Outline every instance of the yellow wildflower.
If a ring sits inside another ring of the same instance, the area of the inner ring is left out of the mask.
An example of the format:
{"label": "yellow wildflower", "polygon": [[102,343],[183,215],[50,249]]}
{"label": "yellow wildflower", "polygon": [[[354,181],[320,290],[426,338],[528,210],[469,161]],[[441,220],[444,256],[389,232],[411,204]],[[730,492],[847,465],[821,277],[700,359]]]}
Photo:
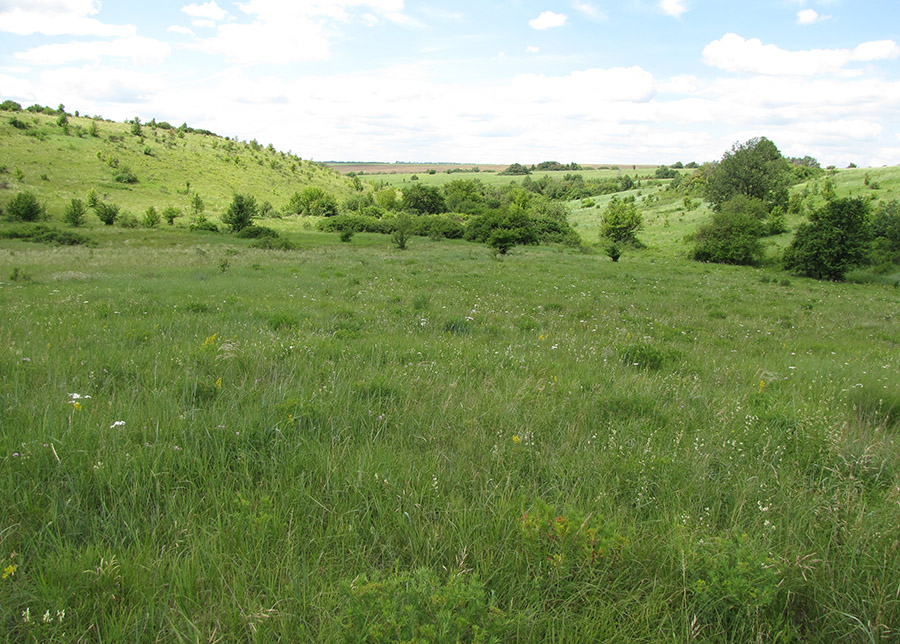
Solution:
{"label": "yellow wildflower", "polygon": [[5,580],[15,574],[17,570],[17,564],[9,564],[3,571],[1,576],[0,574],[0,579]]}
{"label": "yellow wildflower", "polygon": [[518,444],[522,441],[518,435],[514,435],[512,438],[513,443]]}

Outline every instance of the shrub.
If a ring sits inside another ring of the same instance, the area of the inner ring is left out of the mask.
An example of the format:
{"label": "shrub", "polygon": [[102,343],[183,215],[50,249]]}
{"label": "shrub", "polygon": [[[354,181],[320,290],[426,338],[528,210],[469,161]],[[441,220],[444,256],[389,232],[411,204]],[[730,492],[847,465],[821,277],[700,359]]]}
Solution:
{"label": "shrub", "polygon": [[397,218],[395,227],[391,235],[391,243],[399,250],[405,250],[408,246],[408,241],[411,234],[412,222],[410,217],[406,215],[401,215]]}
{"label": "shrub", "polygon": [[531,174],[530,170],[525,166],[518,163],[514,163],[509,166],[503,171],[497,174],[500,175],[509,175],[513,176],[522,175],[527,175]]}
{"label": "shrub", "polygon": [[349,243],[352,239],[353,235],[355,234],[354,231],[347,229],[340,231],[339,236],[340,241],[345,243]]}
{"label": "shrub", "polygon": [[388,575],[358,576],[342,584],[342,608],[341,624],[345,642],[363,642],[373,644],[386,644],[399,641],[425,644],[441,642],[460,643],[497,642],[502,634],[502,611],[492,605],[483,583],[471,574],[451,573],[445,581],[430,568],[421,568],[411,572],[399,572]]}
{"label": "shrub", "polygon": [[29,191],[25,191],[16,194],[8,203],[6,207],[7,218],[14,221],[33,222],[40,220],[43,216],[45,212],[45,208],[38,200],[35,194]]}
{"label": "shrub", "polygon": [[415,184],[403,190],[401,201],[402,209],[418,214],[436,214],[447,210],[442,192],[437,187]]}
{"label": "shrub", "polygon": [[162,214],[163,220],[164,218],[169,226],[174,225],[174,220],[182,215],[181,211],[173,206],[168,206],[163,210]]}
{"label": "shrub", "polygon": [[140,223],[136,216],[126,211],[120,215],[118,219],[118,223],[120,227],[130,229],[139,227]]}
{"label": "shrub", "polygon": [[21,120],[16,117],[9,117],[8,123],[12,126],[17,129],[27,130],[29,128],[28,124]]}
{"label": "shrub", "polygon": [[256,199],[252,195],[235,194],[226,212],[222,218],[223,223],[227,224],[230,228],[232,232],[237,232],[251,225],[253,218],[257,216],[258,210]]}
{"label": "shrub", "polygon": [[293,194],[288,203],[284,208],[285,215],[297,214],[308,216],[323,216],[328,217],[337,216],[339,211],[337,200],[334,196],[318,186],[307,186],[297,193]]}
{"label": "shrub", "polygon": [[189,226],[189,230],[192,231],[213,232],[218,233],[219,229],[217,225],[211,221],[210,221],[201,215],[193,219]]}
{"label": "shrub", "polygon": [[616,243],[621,243],[639,246],[640,243],[635,235],[643,228],[643,219],[632,199],[620,200],[614,196],[609,203],[602,217],[600,235]]}
{"label": "shrub", "polygon": [[91,188],[88,192],[86,198],[86,204],[88,208],[92,209],[96,209],[99,202],[99,197],[95,189]]}
{"label": "shrub", "polygon": [[0,110],[16,112],[22,111],[22,105],[12,100],[4,100],[0,105]]}
{"label": "shrub", "polygon": [[94,211],[103,224],[109,226],[113,225],[119,217],[120,209],[119,205],[98,201],[94,207]]}
{"label": "shrub", "polygon": [[487,245],[501,255],[507,254],[510,249],[515,246],[517,235],[515,231],[507,228],[494,228],[491,232],[486,241]]}
{"label": "shrub", "polygon": [[51,243],[59,245],[91,245],[94,243],[88,237],[69,231],[61,231],[41,224],[30,226],[26,226],[11,228],[0,232],[0,238],[15,239],[39,243]]}
{"label": "shrub", "polygon": [[268,227],[255,225],[250,225],[237,232],[235,236],[239,238],[253,239],[266,238],[276,238],[280,237],[279,233],[273,229]]}
{"label": "shrub", "polygon": [[695,261],[742,265],[755,265],[763,258],[763,248],[760,239],[764,231],[763,223],[758,217],[743,210],[723,206],[722,210],[714,213],[709,223],[701,226],[694,237],[695,243],[690,255]]}
{"label": "shrub", "polygon": [[86,208],[84,204],[80,199],[72,198],[64,213],[63,218],[65,222],[74,227],[83,226],[86,213]]}
{"label": "shrub", "polygon": [[161,219],[160,215],[154,206],[151,205],[145,212],[142,218],[142,226],[149,228],[153,228],[160,224]]}
{"label": "shrub", "polygon": [[138,182],[138,178],[128,166],[122,166],[114,176],[114,180],[118,183],[133,184]]}
{"label": "shrub", "polygon": [[849,269],[863,263],[867,259],[868,244],[871,233],[868,221],[868,204],[860,198],[830,199],[821,209],[810,214],[809,221],[798,228],[795,238],[784,253],[784,264],[787,269],[808,277],[838,281],[842,280]]}

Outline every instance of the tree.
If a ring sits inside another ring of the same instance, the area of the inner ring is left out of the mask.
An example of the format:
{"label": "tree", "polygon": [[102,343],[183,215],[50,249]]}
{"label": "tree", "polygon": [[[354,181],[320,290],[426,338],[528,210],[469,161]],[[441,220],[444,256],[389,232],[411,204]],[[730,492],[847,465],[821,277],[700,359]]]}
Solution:
{"label": "tree", "polygon": [[63,217],[65,222],[74,227],[78,227],[83,225],[86,212],[85,204],[80,199],[72,198],[64,213]]}
{"label": "tree", "polygon": [[725,202],[737,195],[743,195],[761,200],[769,211],[779,205],[786,208],[788,204],[788,190],[792,176],[790,164],[782,155],[774,143],[764,137],[751,139],[743,144],[736,143],[713,168],[707,180],[707,196],[717,210]]}
{"label": "tree", "polygon": [[810,214],[808,223],[801,224],[791,245],[785,250],[784,264],[787,269],[808,277],[838,281],[842,280],[849,269],[866,261],[871,232],[868,220],[868,203],[859,198],[843,198],[828,201],[821,209]]}
{"label": "tree", "polygon": [[635,245],[641,245],[635,234],[643,228],[643,220],[633,200],[628,198],[621,200],[614,196],[610,201],[602,217],[600,235],[613,242]]}
{"label": "tree", "polygon": [[28,191],[24,191],[16,194],[7,205],[6,210],[8,218],[14,221],[34,222],[40,220],[45,212],[45,208],[38,200],[34,193]]}
{"label": "tree", "polygon": [[120,211],[120,207],[115,204],[110,204],[99,200],[94,207],[95,212],[104,225],[111,226],[116,222],[119,217]]}
{"label": "tree", "polygon": [[284,209],[286,214],[296,214],[308,216],[335,216],[339,213],[337,200],[334,196],[318,186],[307,186],[299,192],[295,192]]}
{"label": "tree", "polygon": [[205,209],[205,205],[202,199],[198,193],[194,193],[191,198],[190,203],[191,210],[194,218],[199,218],[203,213]]}
{"label": "tree", "polygon": [[235,194],[226,212],[222,218],[222,222],[230,226],[232,232],[236,233],[251,225],[253,218],[257,216],[258,212],[258,206],[255,198],[251,195]]}
{"label": "tree", "polygon": [[526,167],[518,163],[514,163],[509,166],[503,171],[497,174],[504,175],[526,175],[531,174],[531,171]]}
{"label": "tree", "polygon": [[405,189],[404,188],[401,203],[403,209],[418,214],[437,214],[446,211],[446,206],[443,195],[437,187],[415,184]]}

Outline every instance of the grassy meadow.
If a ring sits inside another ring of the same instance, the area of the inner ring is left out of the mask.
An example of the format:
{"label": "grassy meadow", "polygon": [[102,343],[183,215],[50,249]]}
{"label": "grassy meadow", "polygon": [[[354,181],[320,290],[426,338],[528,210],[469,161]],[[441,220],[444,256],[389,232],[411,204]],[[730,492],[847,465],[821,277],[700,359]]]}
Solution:
{"label": "grassy meadow", "polygon": [[[383,186],[434,185],[467,178],[498,186],[523,180],[494,172],[361,175],[355,182],[330,169],[261,145],[144,124],[139,135],[127,123],[19,112],[0,118],[0,205],[28,189],[47,207],[48,226],[87,237],[87,245],[64,246],[6,238],[23,225],[0,223],[0,616],[3,642],[687,642],[896,642],[900,636],[900,291],[900,273],[855,272],[842,284],[790,277],[774,260],[827,190],[882,202],[900,198],[900,168],[839,170],[791,188],[805,199],[786,219],[790,232],[765,239],[769,257],[758,269],[688,262],[689,236],[711,215],[707,204],[653,177],[654,167],[579,170],[586,180],[638,174],[632,195],[643,217],[642,251],[629,247],[615,264],[598,249],[601,218],[613,194],[569,201],[569,218],[585,247],[517,246],[504,257],[477,243],[415,236],[402,252],[385,235],[317,233],[317,217],[277,216],[257,220],[281,234],[293,250],[262,250],[253,239],[189,229],[190,200],[199,194],[216,225],[236,192],[279,208],[300,188],[317,185],[342,200]],[[90,191],[134,214],[176,205],[186,216],[154,228],[103,226],[92,212],[77,230],[61,223],[65,205]],[[137,184],[115,180],[123,169],[137,176]]]}
{"label": "grassy meadow", "polygon": [[394,250],[384,236],[357,234],[350,243],[296,227],[288,233],[301,250],[286,253],[249,248],[249,240],[171,229],[90,228],[96,247],[56,247],[0,240],[0,424],[1,566],[0,607],[4,642],[430,642],[744,641],[895,642],[900,624],[900,457],[895,439],[900,426],[900,296],[892,285],[818,283],[769,270],[702,265],[661,250],[627,253],[620,262],[552,247],[519,248],[499,262],[481,245],[415,238],[406,252]]}

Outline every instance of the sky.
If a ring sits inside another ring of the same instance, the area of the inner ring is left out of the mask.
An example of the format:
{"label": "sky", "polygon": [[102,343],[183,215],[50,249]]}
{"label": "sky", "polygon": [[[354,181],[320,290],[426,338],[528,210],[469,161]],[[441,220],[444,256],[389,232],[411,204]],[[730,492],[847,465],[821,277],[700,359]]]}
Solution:
{"label": "sky", "polygon": [[823,165],[900,166],[900,1],[896,0],[534,0],[248,0],[244,1],[0,0],[0,98],[52,106],[117,120],[154,118],[277,147],[311,160],[489,163],[670,163],[717,160],[735,143],[759,136],[769,137],[786,156],[815,156]]}

